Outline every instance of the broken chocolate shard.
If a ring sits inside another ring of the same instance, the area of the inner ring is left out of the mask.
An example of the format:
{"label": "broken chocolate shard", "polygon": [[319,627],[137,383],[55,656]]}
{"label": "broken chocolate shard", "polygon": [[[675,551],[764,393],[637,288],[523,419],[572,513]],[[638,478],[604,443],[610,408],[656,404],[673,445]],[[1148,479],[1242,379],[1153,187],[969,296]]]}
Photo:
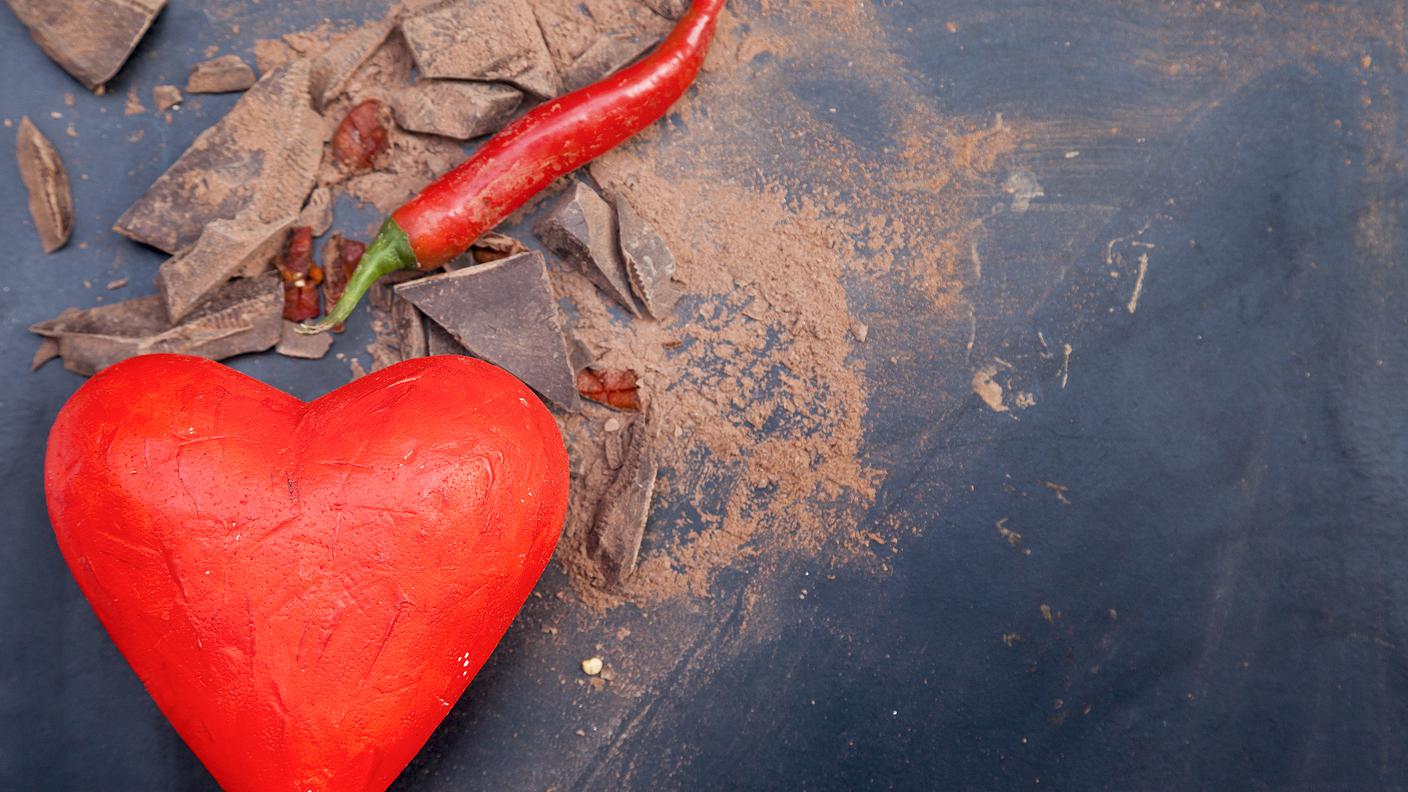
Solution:
{"label": "broken chocolate shard", "polygon": [[424,357],[428,355],[428,341],[423,314],[411,303],[400,295],[393,297],[391,316],[399,350],[401,361]]}
{"label": "broken chocolate shard", "polygon": [[324,186],[314,189],[300,213],[297,225],[310,227],[314,237],[321,237],[330,229],[334,218],[333,211],[333,196],[330,188]]}
{"label": "broken chocolate shard", "polygon": [[311,67],[311,95],[316,108],[321,111],[341,94],[354,74],[376,51],[385,41],[395,26],[394,19],[388,18],[366,24],[338,39],[313,60]]}
{"label": "broken chocolate shard", "polygon": [[70,238],[74,220],[74,214],[70,183],[66,170],[56,148],[32,123],[27,116],[21,118],[16,143],[17,158],[21,179],[28,193],[28,206],[45,253],[51,253],[63,247]]}
{"label": "broken chocolate shard", "polygon": [[587,554],[596,564],[606,585],[617,586],[635,571],[659,471],[657,448],[658,423],[653,412],[648,412],[619,434],[629,431],[630,437],[615,477],[600,497],[587,538]]}
{"label": "broken chocolate shard", "polygon": [[449,355],[470,356],[469,351],[461,344],[446,330],[436,322],[427,318],[425,322],[427,341],[427,355],[432,356]]}
{"label": "broken chocolate shard", "polygon": [[467,140],[497,131],[505,125],[522,102],[523,94],[517,89],[502,84],[446,80],[422,80],[415,85],[397,92],[391,102],[397,125],[411,131]]}
{"label": "broken chocolate shard", "polygon": [[649,317],[660,319],[669,315],[680,296],[680,291],[673,278],[677,263],[667,244],[654,228],[644,221],[626,201],[618,196],[612,201],[617,213],[620,248],[625,262],[627,275],[634,292],[641,300]]}
{"label": "broken chocolate shard", "polygon": [[490,0],[463,0],[408,17],[401,22],[401,29],[422,77],[433,79],[450,79],[506,82],[540,98],[549,98],[560,94],[561,82],[529,3]]}
{"label": "broken chocolate shard", "polygon": [[562,408],[575,411],[580,405],[568,357],[562,324],[542,255],[535,250],[498,261],[397,286],[396,292],[445,329],[472,354],[509,371],[548,400]]}
{"label": "broken chocolate shard", "polygon": [[471,246],[469,251],[447,262],[444,266],[447,273],[499,260],[523,253],[529,250],[522,242],[506,235],[495,232],[488,232],[475,241]]}
{"label": "broken chocolate shard", "polygon": [[181,103],[183,99],[180,89],[172,85],[158,85],[153,88],[153,99],[158,113],[162,113]]}
{"label": "broken chocolate shard", "polygon": [[59,344],[56,338],[43,337],[33,356],[31,366],[31,371],[36,371],[46,363],[60,355]]}
{"label": "broken chocolate shard", "polygon": [[297,331],[297,323],[283,319],[280,338],[275,348],[278,354],[297,359],[320,359],[326,356],[333,342],[333,336],[327,333],[311,334],[302,334]]}
{"label": "broken chocolate shard", "polygon": [[229,54],[195,64],[190,70],[185,91],[192,94],[214,94],[245,91],[255,84],[256,78],[253,70],[239,55]]}
{"label": "broken chocolate shard", "polygon": [[195,243],[207,225],[217,220],[231,218],[249,208],[260,220],[268,222],[299,212],[314,185],[323,150],[324,123],[309,102],[309,65],[300,59],[270,73],[244,94],[223,119],[201,134],[191,146],[114,225],[115,230],[135,240],[174,254]]}
{"label": "broken chocolate shard", "polygon": [[604,292],[628,310],[634,316],[640,316],[631,293],[624,261],[619,248],[615,214],[611,206],[587,184],[578,181],[561,198],[547,216],[540,220],[534,230],[547,247],[564,260],[578,268]]}
{"label": "broken chocolate shard", "polygon": [[269,223],[262,223],[248,211],[231,220],[217,220],[209,225],[192,248],[167,260],[159,268],[156,281],[167,316],[173,322],[181,321],[232,278],[242,275],[251,276],[262,273],[283,245],[287,230],[294,222],[293,214]]}
{"label": "broken chocolate shard", "polygon": [[8,5],[43,51],[66,71],[89,89],[97,92],[117,73],[165,5],[165,0],[5,0]]}
{"label": "broken chocolate shard", "polygon": [[565,91],[573,91],[594,83],[633,61],[659,41],[661,37],[642,34],[638,35],[615,34],[601,37],[584,52],[563,72],[562,78]]}
{"label": "broken chocolate shard", "polygon": [[644,4],[661,16],[673,20],[678,20],[688,8],[690,0],[643,0]]}
{"label": "broken chocolate shard", "polygon": [[159,295],[153,295],[86,310],[67,310],[55,319],[33,325],[30,331],[56,340],[66,369],[87,376],[120,361],[142,354],[179,353],[219,360],[241,354],[269,349],[279,342],[281,332],[282,286],[275,276],[233,280],[180,324],[168,323]]}

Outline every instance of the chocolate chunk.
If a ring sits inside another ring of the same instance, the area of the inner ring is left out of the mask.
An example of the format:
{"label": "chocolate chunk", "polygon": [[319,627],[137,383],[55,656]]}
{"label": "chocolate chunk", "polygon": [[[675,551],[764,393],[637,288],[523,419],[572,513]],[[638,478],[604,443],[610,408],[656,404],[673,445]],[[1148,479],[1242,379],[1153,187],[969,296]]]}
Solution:
{"label": "chocolate chunk", "polygon": [[397,286],[396,291],[442,327],[475,356],[506,369],[550,401],[567,410],[576,410],[580,405],[570,365],[560,317],[541,253],[533,251],[490,263]]}
{"label": "chocolate chunk", "polygon": [[633,316],[640,316],[631,294],[623,258],[620,252],[614,212],[609,204],[589,186],[579,181],[564,194],[548,215],[537,224],[535,232],[548,248],[561,258],[577,267],[610,297],[628,309]]}
{"label": "chocolate chunk", "polygon": [[164,262],[159,268],[156,281],[168,318],[179,322],[230,279],[239,275],[252,276],[262,273],[283,245],[287,230],[294,222],[292,215],[270,223],[262,223],[248,211],[231,220],[217,220],[209,225],[191,249]]}
{"label": "chocolate chunk", "polygon": [[326,356],[333,342],[332,334],[320,333],[312,335],[297,333],[297,323],[283,319],[280,338],[275,349],[277,353],[288,357],[302,359],[320,359]]}
{"label": "chocolate chunk", "polygon": [[641,544],[648,519],[659,468],[656,446],[658,423],[652,412],[648,412],[622,432],[630,431],[630,438],[616,475],[599,500],[587,538],[587,554],[596,564],[607,586],[615,586],[629,577],[636,569]]}
{"label": "chocolate chunk", "polygon": [[31,366],[31,371],[36,371],[42,366],[50,360],[60,355],[60,349],[57,339],[48,337],[43,337],[33,356]]}
{"label": "chocolate chunk", "polygon": [[423,314],[411,303],[401,296],[394,296],[392,303],[391,317],[395,332],[401,360],[425,357],[428,353],[428,341]]}
{"label": "chocolate chunk", "polygon": [[540,98],[550,98],[560,93],[561,83],[530,5],[522,2],[499,2],[495,0],[463,0],[408,17],[400,25],[422,78],[506,82]]}
{"label": "chocolate chunk", "polygon": [[297,225],[310,227],[314,237],[321,237],[330,229],[334,218],[333,213],[333,196],[330,188],[323,186],[315,189],[310,195],[299,216]]}
{"label": "chocolate chunk", "polygon": [[226,116],[202,135],[116,223],[115,231],[173,254],[195,243],[206,226],[251,208],[260,220],[267,222],[298,213],[312,188],[323,153],[324,121],[312,108],[309,99],[309,66],[301,59],[270,73],[244,94]]}
{"label": "chocolate chunk", "polygon": [[97,91],[116,74],[165,5],[165,0],[5,0],[8,5],[44,52],[70,74],[91,90]]}
{"label": "chocolate chunk", "polygon": [[397,124],[411,131],[466,140],[497,131],[505,125],[522,102],[523,94],[517,89],[501,84],[445,80],[422,80],[415,85],[397,92],[391,102]]}
{"label": "chocolate chunk", "polygon": [[625,262],[627,275],[634,292],[641,300],[648,315],[658,319],[669,315],[680,296],[680,291],[673,279],[676,266],[676,260],[662,237],[634,211],[628,202],[618,196],[612,201],[617,213],[620,246]]}
{"label": "chocolate chunk", "polygon": [[45,253],[51,253],[63,247],[70,238],[74,220],[73,203],[68,175],[56,148],[32,123],[27,116],[21,118],[16,143],[17,158],[21,179],[29,195],[28,206]]}
{"label": "chocolate chunk", "polygon": [[682,16],[689,6],[690,0],[643,0],[644,3],[656,13],[668,19],[677,20]]}
{"label": "chocolate chunk", "polygon": [[159,113],[164,112],[181,103],[183,99],[180,89],[172,85],[158,85],[153,88],[153,99]]}
{"label": "chocolate chunk", "polygon": [[181,353],[219,360],[243,353],[265,350],[277,344],[281,336],[282,287],[278,279],[271,275],[232,281],[179,325],[168,322],[158,294],[85,310],[68,309],[55,319],[33,325],[30,331],[57,340],[66,369],[89,376],[110,365],[141,354]]}
{"label": "chocolate chunk", "polygon": [[393,19],[389,18],[367,24],[336,40],[312,61],[310,88],[315,107],[320,111],[340,95],[354,74],[376,51],[386,40],[395,24]]}
{"label": "chocolate chunk", "polygon": [[469,351],[453,337],[450,333],[437,323],[426,318],[427,352],[428,356],[451,355],[469,356]]}
{"label": "chocolate chunk", "polygon": [[237,55],[229,54],[199,63],[191,68],[185,89],[188,94],[213,94],[244,91],[255,84],[256,79],[252,68]]}
{"label": "chocolate chunk", "polygon": [[660,40],[659,36],[615,34],[600,37],[565,70],[562,77],[565,90],[572,91],[582,88],[603,78],[634,60]]}

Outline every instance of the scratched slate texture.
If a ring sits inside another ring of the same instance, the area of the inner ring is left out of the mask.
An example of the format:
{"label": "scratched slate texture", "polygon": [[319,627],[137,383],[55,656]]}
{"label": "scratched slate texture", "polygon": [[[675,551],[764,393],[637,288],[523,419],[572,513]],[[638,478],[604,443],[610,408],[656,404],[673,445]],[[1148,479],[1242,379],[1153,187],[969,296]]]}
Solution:
{"label": "scratched slate texture", "polygon": [[[570,588],[554,566],[495,656],[399,782],[396,789],[1408,789],[1408,303],[1404,4],[1264,4],[1221,15],[1214,3],[957,1],[877,3],[875,19],[940,110],[959,117],[1020,119],[1031,131],[1010,162],[1038,179],[1043,191],[1027,211],[994,215],[983,238],[984,275],[966,294],[983,325],[970,351],[910,293],[855,292],[852,302],[875,329],[862,352],[872,386],[865,455],[887,478],[862,527],[900,515],[919,524],[882,575],[836,574],[804,557],[720,574],[712,598],[596,614],[556,596]],[[148,292],[158,257],[109,233],[111,222],[234,97],[194,97],[167,124],[156,115],[123,116],[124,94],[182,78],[208,42],[248,55],[254,39],[322,20],[361,20],[369,2],[173,2],[104,98],[88,94],[39,54],[12,18],[0,14],[0,118],[29,114],[59,145],[74,179],[78,218],[73,244],[56,256],[41,256],[17,189],[0,194],[0,215],[11,232],[0,294],[0,488],[6,544],[0,563],[0,789],[212,790],[215,785],[157,712],[82,600],[55,548],[42,504],[40,461],[48,423],[80,381],[53,364],[30,376],[28,325],[65,307]],[[793,92],[862,143],[874,131],[876,98],[842,81],[798,71]],[[236,366],[307,399],[346,381],[345,364],[251,357]],[[574,683],[579,659],[623,646],[631,635],[638,677],[630,695],[601,695]],[[971,373],[997,359],[1008,385],[1034,393],[1035,407],[994,413],[970,390]],[[747,602],[773,602],[762,639],[749,629]],[[1383,20],[1370,31],[1336,28],[1350,11]],[[354,231],[374,219],[343,205],[338,223]],[[0,157],[0,181],[19,183],[10,157]],[[101,285],[123,275],[133,285],[110,294]],[[368,339],[358,319],[348,348]],[[1014,548],[996,526],[1023,535]]]}

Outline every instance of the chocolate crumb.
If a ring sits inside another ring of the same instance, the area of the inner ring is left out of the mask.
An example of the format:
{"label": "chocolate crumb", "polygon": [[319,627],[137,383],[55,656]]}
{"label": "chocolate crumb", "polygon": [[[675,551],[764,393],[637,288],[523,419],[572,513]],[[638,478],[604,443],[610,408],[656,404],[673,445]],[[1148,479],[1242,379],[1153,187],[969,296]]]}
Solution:
{"label": "chocolate crumb", "polygon": [[185,91],[191,94],[214,94],[245,91],[255,84],[256,78],[253,70],[239,55],[229,54],[198,63],[192,67],[189,73]]}
{"label": "chocolate crumb", "polygon": [[123,277],[111,281],[107,283],[106,288],[108,290],[114,290],[122,288],[128,285],[129,281],[128,277]]}
{"label": "chocolate crumb", "polygon": [[297,332],[297,323],[283,319],[280,339],[275,349],[277,353],[288,357],[302,359],[320,359],[326,356],[333,342],[333,336],[327,333],[308,335]]}
{"label": "chocolate crumb", "polygon": [[158,112],[164,113],[182,102],[183,98],[180,89],[172,85],[158,85],[153,88],[153,98]]}
{"label": "chocolate crumb", "polygon": [[643,220],[625,199],[617,198],[612,202],[617,214],[620,244],[629,281],[635,294],[640,298],[648,315],[658,319],[668,316],[681,295],[679,287],[673,279],[676,267],[676,261],[667,244],[655,229]]}

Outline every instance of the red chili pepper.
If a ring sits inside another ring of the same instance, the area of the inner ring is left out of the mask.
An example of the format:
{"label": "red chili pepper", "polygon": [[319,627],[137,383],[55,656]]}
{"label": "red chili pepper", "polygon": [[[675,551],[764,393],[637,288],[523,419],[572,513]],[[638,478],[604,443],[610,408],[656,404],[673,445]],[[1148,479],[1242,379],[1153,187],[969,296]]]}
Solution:
{"label": "red chili pepper", "polygon": [[320,322],[299,327],[305,333],[323,332],[344,321],[378,278],[400,269],[434,269],[467,250],[471,244],[556,179],[586,164],[661,118],[693,82],[701,66],[726,0],[695,0],[667,38],[648,56],[596,83],[538,106],[486,142],[471,158],[430,185],[421,194],[397,210],[383,224],[338,303]]}
{"label": "red chili pepper", "polygon": [[276,265],[284,284],[285,304],[283,315],[288,321],[305,321],[315,317],[319,314],[318,285],[323,281],[323,270],[313,263],[312,251],[313,239],[311,227],[294,227],[282,257]]}
{"label": "red chili pepper", "polygon": [[381,104],[375,100],[366,100],[351,110],[339,125],[331,141],[332,150],[338,161],[354,171],[370,169],[376,157],[387,149],[388,143],[388,133],[379,118]]}

